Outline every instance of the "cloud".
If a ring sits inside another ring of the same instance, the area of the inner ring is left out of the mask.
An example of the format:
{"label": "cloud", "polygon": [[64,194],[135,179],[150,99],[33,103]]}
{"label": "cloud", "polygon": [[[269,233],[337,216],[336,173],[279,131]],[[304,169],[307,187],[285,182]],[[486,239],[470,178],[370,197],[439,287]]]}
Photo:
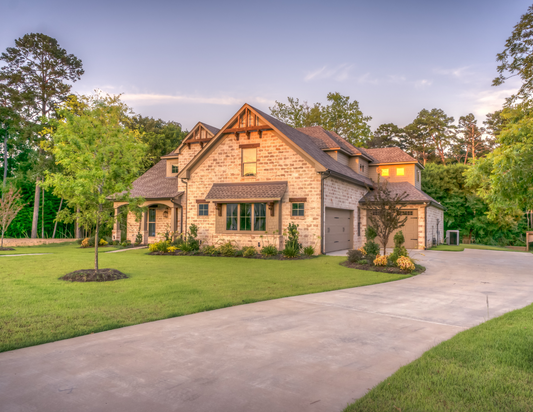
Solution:
{"label": "cloud", "polygon": [[365,84],[371,84],[376,85],[380,83],[380,81],[378,78],[372,77],[370,73],[366,73],[358,77],[357,81],[360,83]]}
{"label": "cloud", "polygon": [[506,98],[517,92],[517,88],[508,88],[504,89],[496,88],[492,88],[484,91],[473,91],[462,94],[460,97],[466,99],[471,99],[472,101],[473,113],[478,117],[484,119],[486,114],[502,109],[504,103]]}
{"label": "cloud", "polygon": [[260,97],[244,97],[220,96],[216,97],[191,95],[173,95],[161,94],[139,93],[124,93],[122,96],[122,100],[131,104],[146,106],[160,104],[177,103],[200,104],[220,105],[224,106],[241,105],[246,102],[249,103],[274,104],[276,101]]}
{"label": "cloud", "polygon": [[402,75],[387,75],[387,81],[393,83],[402,83],[406,81],[406,77]]}
{"label": "cloud", "polygon": [[473,71],[469,70],[471,66],[465,66],[463,67],[447,69],[440,68],[436,68],[432,71],[436,74],[447,76],[449,76],[461,79],[475,74]]}
{"label": "cloud", "polygon": [[349,64],[345,63],[329,69],[327,65],[313,71],[307,73],[304,78],[304,81],[308,82],[313,80],[332,79],[341,82],[347,80],[350,76],[350,70],[352,69],[352,65],[347,65]]}
{"label": "cloud", "polygon": [[433,82],[432,80],[422,79],[414,82],[414,84],[415,88],[420,89],[425,88],[431,86]]}

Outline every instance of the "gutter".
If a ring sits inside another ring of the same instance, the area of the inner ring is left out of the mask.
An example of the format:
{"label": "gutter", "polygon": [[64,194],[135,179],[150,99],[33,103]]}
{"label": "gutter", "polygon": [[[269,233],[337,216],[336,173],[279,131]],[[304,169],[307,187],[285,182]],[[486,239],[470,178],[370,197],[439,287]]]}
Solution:
{"label": "gutter", "polygon": [[424,208],[424,245],[426,249],[427,247],[427,208],[429,205],[429,203],[424,203],[425,207]]}
{"label": "gutter", "polygon": [[321,236],[321,254],[325,254],[325,213],[324,190],[324,180],[331,176],[331,171],[327,170],[326,172],[318,172],[321,176],[321,218],[320,222],[321,226],[320,230]]}
{"label": "gutter", "polygon": [[[187,228],[187,214],[188,196],[188,183],[186,178],[182,178],[181,181],[185,184],[186,188],[185,193],[185,228]],[[181,223],[182,233],[183,235],[183,209],[182,211],[182,218]]]}

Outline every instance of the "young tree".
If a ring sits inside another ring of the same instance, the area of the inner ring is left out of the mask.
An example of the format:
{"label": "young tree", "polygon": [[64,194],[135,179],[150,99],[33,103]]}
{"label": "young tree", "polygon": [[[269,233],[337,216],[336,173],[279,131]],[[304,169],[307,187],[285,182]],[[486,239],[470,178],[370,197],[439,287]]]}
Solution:
{"label": "young tree", "polygon": [[114,200],[121,200],[129,203],[130,208],[136,207],[143,199],[131,199],[129,195],[134,179],[139,176],[146,151],[146,145],[141,141],[139,132],[131,130],[124,126],[122,120],[128,113],[128,107],[120,101],[120,96],[105,96],[98,94],[88,97],[81,96],[76,110],[61,109],[61,117],[52,136],[53,145],[51,149],[61,169],[57,174],[47,172],[43,187],[52,188],[54,194],[66,200],[70,208],[63,209],[58,215],[58,219],[69,223],[76,219],[85,226],[95,225],[95,271],[98,272],[98,256],[99,230],[102,225],[112,225],[115,220],[115,216],[104,209],[109,197],[115,195]]}
{"label": "young tree", "polygon": [[[465,116],[461,116],[458,123],[458,133],[455,142],[463,148],[464,148],[465,154],[464,164],[467,163],[469,151],[473,164],[476,160],[476,156],[479,157],[487,152],[487,148],[483,136],[485,132],[485,128],[477,126],[477,121],[472,113]],[[455,150],[457,150],[456,146]]]}
{"label": "young tree", "polygon": [[[40,33],[29,33],[15,41],[15,47],[9,47],[0,57],[6,64],[0,71],[0,83],[5,92],[9,94],[12,100],[18,102],[20,109],[20,115],[27,121],[40,124],[53,113],[61,102],[65,101],[70,93],[72,85],[66,82],[76,82],[83,74],[82,61],[72,54],[68,54],[66,50],[60,47],[56,39]],[[34,133],[33,137],[35,146],[41,158],[36,171],[36,181],[40,181],[45,163],[43,159],[45,155],[38,145],[46,135]],[[36,184],[31,238],[36,238],[40,197],[40,185]]]}
{"label": "young tree", "polygon": [[14,190],[13,188],[9,188],[6,193],[4,189],[2,192],[2,197],[0,200],[0,225],[1,233],[0,250],[3,250],[3,243],[5,234],[9,226],[18,213],[24,206],[21,201],[20,189]]}
{"label": "young tree", "polygon": [[373,191],[370,199],[365,203],[365,207],[370,224],[375,230],[384,250],[384,255],[386,255],[386,249],[389,238],[393,231],[404,226],[407,221],[408,217],[401,214],[403,200],[408,196],[406,192],[394,194],[388,187],[388,181],[380,182],[378,177],[378,181]]}

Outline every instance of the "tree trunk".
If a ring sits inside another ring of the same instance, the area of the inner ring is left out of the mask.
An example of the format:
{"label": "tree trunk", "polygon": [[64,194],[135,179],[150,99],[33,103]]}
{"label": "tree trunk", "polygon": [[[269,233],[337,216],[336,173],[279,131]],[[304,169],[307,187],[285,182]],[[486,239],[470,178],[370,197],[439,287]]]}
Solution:
{"label": "tree trunk", "polygon": [[40,178],[37,178],[36,183],[34,202],[32,225],[31,238],[33,239],[37,238],[38,226],[39,209],[40,197],[40,188],[39,184]]}
{"label": "tree trunk", "polygon": [[44,231],[44,227],[45,219],[44,221],[45,203],[45,191],[43,188],[42,193],[42,207],[41,211],[42,217],[41,234],[41,238],[43,239],[45,238]]}
{"label": "tree trunk", "polygon": [[62,197],[60,203],[59,207],[58,212],[56,215],[56,221],[54,225],[54,231],[53,229],[52,239],[56,238],[55,237],[58,222],[57,221],[57,214],[59,214],[61,210],[63,201],[63,199]]}
{"label": "tree trunk", "polygon": [[[7,158],[8,144],[8,135],[7,132],[4,138],[4,161],[3,180],[3,188],[5,188],[6,184],[7,177],[8,157]],[[2,199],[3,197],[3,191],[2,193]]]}
{"label": "tree trunk", "polygon": [[[83,229],[79,224],[79,220],[77,217],[76,222],[75,235],[75,239],[76,237],[78,239],[83,237]],[[77,216],[79,215],[80,211],[79,206],[77,209]]]}
{"label": "tree trunk", "polygon": [[3,229],[2,232],[0,244],[0,251],[3,247],[4,235],[5,231]]}
{"label": "tree trunk", "polygon": [[102,205],[99,205],[99,209],[97,213],[96,221],[95,240],[95,272],[98,273],[98,255],[99,235],[99,220],[102,209]]}

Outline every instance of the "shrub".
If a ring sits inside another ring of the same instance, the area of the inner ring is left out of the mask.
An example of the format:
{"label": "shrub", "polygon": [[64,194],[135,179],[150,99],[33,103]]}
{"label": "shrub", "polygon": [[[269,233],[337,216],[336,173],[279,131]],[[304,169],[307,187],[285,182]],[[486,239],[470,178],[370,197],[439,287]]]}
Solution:
{"label": "shrub", "polygon": [[127,239],[128,240],[126,240],[120,244],[124,247],[127,247],[131,245],[131,241]]}
{"label": "shrub", "polygon": [[84,239],[79,238],[79,239],[76,240],[76,243],[81,246],[82,243]]}
{"label": "shrub", "polygon": [[155,243],[151,243],[153,244],[149,244],[148,247],[150,252],[155,252],[159,249],[157,249],[157,244]]}
{"label": "shrub", "polygon": [[219,252],[215,246],[211,245],[204,245],[201,250],[203,254],[210,255],[212,256],[216,254],[219,254]]}
{"label": "shrub", "polygon": [[88,248],[89,246],[89,238],[86,238],[82,240],[81,245],[82,248]]}
{"label": "shrub", "polygon": [[218,249],[221,255],[229,257],[231,257],[235,255],[236,250],[238,250],[237,244],[235,241],[229,240],[229,241],[222,243],[218,246]]}
{"label": "shrub", "polygon": [[299,249],[291,246],[287,245],[283,251],[282,252],[283,256],[287,258],[294,258],[299,256]]}
{"label": "shrub", "polygon": [[402,231],[400,229],[394,236],[394,240],[395,246],[393,252],[389,257],[390,261],[391,260],[395,265],[398,259],[398,258],[404,256],[404,257],[408,257],[409,256],[407,250],[403,245],[405,241],[404,236]]}
{"label": "shrub", "polygon": [[405,256],[402,256],[398,258],[396,263],[399,268],[406,271],[412,271],[416,268],[413,262],[410,258]]}
{"label": "shrub", "polygon": [[99,244],[99,246],[104,246],[108,245],[108,242],[104,239],[100,239]]}
{"label": "shrub", "polygon": [[[141,233],[139,231],[136,236],[135,243],[135,245],[140,245],[142,242],[143,241],[143,237]],[[131,240],[130,243],[131,245]]]}
{"label": "shrub", "polygon": [[356,263],[363,265],[369,264],[367,263],[369,262],[365,259],[361,259],[363,260],[360,260]]}
{"label": "shrub", "polygon": [[299,253],[302,247],[301,243],[299,243],[299,234],[298,227],[300,226],[293,223],[289,223],[287,231],[288,235],[287,236],[288,238],[286,243],[286,247],[289,247],[291,249],[295,249],[299,255]]}
{"label": "shrub", "polygon": [[304,248],[303,251],[306,256],[313,256],[315,253],[315,248],[312,246],[308,246]]}
{"label": "shrub", "polygon": [[380,247],[374,240],[377,236],[375,229],[371,227],[367,227],[365,234],[367,240],[364,246],[364,250],[365,250],[367,255],[377,256],[380,252]]}
{"label": "shrub", "polygon": [[112,244],[115,245],[119,245],[120,243],[120,241],[119,240],[115,240],[115,242],[114,240]]}
{"label": "shrub", "polygon": [[169,246],[168,248],[168,252],[171,253],[173,253],[177,250],[179,249],[175,246]]}
{"label": "shrub", "polygon": [[363,259],[364,255],[361,251],[362,250],[357,250],[353,249],[355,250],[349,250],[347,253],[349,263],[350,262],[356,262]]}
{"label": "shrub", "polygon": [[252,246],[248,247],[244,247],[243,250],[243,256],[246,257],[252,257],[256,255],[257,254],[257,250]]}
{"label": "shrub", "polygon": [[360,247],[362,248],[356,249],[361,252],[363,256],[366,256],[367,254],[366,249],[365,251],[364,247]]}
{"label": "shrub", "polygon": [[243,257],[243,250],[236,250],[235,253],[235,255],[233,256],[238,257]]}
{"label": "shrub", "polygon": [[166,241],[158,241],[160,242],[156,242],[149,245],[149,251],[152,252],[158,251],[164,253],[168,252],[168,250],[170,246],[170,242]]}
{"label": "shrub", "polygon": [[387,258],[388,257],[384,255],[382,256],[378,254],[374,260],[373,261],[374,265],[377,266],[386,266],[388,261]]}
{"label": "shrub", "polygon": [[268,257],[269,256],[273,256],[277,255],[278,251],[276,247],[273,245],[267,245],[262,248],[260,252],[263,255]]}

